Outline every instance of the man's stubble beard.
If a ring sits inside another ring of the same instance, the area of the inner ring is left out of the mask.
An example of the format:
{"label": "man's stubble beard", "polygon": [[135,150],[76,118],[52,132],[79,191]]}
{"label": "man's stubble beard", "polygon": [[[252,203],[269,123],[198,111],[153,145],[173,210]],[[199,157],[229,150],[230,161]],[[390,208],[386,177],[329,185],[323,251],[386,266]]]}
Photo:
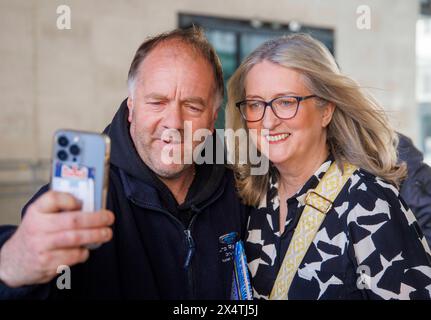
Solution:
{"label": "man's stubble beard", "polygon": [[135,134],[131,134],[132,139],[135,148],[142,161],[158,176],[165,179],[173,179],[177,178],[182,175],[185,171],[194,164],[175,164],[163,165],[161,154],[161,150],[153,150],[151,146],[152,142],[150,138],[147,142],[143,134],[135,132]]}

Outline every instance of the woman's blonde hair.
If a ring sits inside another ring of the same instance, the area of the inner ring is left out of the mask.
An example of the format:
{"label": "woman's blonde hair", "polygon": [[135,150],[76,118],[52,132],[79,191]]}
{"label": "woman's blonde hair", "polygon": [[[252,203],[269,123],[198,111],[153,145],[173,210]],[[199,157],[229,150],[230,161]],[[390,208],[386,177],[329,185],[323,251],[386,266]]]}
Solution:
{"label": "woman's blonde hair", "polygon": [[[268,41],[251,53],[241,64],[229,80],[227,88],[228,94],[228,99],[226,111],[226,128],[235,130],[247,128],[245,121],[242,117],[235,103],[244,99],[245,95],[244,83],[247,75],[253,66],[263,61],[268,61],[298,71],[303,77],[305,86],[313,94],[318,96],[324,101],[331,102],[336,106],[330,123],[327,128],[327,142],[329,149],[339,166],[345,161],[349,162],[385,180],[398,186],[406,174],[406,165],[397,165],[397,154],[398,136],[390,125],[384,112],[375,99],[368,94],[353,80],[341,73],[332,55],[322,43],[305,34],[294,34],[288,36]],[[241,164],[237,162],[233,165],[238,191],[245,204],[257,206],[266,194],[269,178],[269,172],[263,175],[250,175],[251,163]],[[237,143],[232,150],[227,151],[238,153]]]}

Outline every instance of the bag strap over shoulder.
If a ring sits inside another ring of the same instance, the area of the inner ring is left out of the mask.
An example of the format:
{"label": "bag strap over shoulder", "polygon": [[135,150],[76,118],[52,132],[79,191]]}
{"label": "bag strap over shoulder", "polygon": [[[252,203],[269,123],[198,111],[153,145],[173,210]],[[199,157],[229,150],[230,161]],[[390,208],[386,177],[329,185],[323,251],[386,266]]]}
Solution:
{"label": "bag strap over shoulder", "polygon": [[297,226],[287,251],[270,295],[270,299],[275,300],[279,300],[288,299],[288,293],[293,279],[310,245],[314,239],[326,215],[332,207],[334,201],[357,167],[348,163],[344,164],[343,173],[338,167],[334,161],[319,183],[316,189],[308,191],[305,200],[305,207]]}

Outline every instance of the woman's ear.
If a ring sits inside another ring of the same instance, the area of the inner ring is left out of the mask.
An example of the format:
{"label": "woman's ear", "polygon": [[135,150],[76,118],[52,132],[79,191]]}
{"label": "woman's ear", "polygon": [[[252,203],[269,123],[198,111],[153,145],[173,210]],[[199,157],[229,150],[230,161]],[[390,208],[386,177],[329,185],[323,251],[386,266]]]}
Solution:
{"label": "woman's ear", "polygon": [[328,102],[323,106],[322,107],[322,126],[323,128],[327,127],[331,120],[336,107],[334,103],[330,102]]}

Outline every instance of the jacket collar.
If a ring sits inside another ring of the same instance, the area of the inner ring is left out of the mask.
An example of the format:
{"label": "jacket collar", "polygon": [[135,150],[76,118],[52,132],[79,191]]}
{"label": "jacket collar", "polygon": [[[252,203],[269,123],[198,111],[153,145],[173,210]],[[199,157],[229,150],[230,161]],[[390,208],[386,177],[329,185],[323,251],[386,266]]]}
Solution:
{"label": "jacket collar", "polygon": [[[333,155],[332,157],[331,153],[328,157],[313,174],[306,182],[296,193],[296,194],[287,200],[296,199],[299,203],[303,204],[305,200],[306,193],[311,189],[315,189],[326,172],[334,161]],[[278,175],[276,170],[272,170],[270,174],[269,184],[267,198],[266,202],[266,206],[278,207],[279,203],[278,186]]]}

